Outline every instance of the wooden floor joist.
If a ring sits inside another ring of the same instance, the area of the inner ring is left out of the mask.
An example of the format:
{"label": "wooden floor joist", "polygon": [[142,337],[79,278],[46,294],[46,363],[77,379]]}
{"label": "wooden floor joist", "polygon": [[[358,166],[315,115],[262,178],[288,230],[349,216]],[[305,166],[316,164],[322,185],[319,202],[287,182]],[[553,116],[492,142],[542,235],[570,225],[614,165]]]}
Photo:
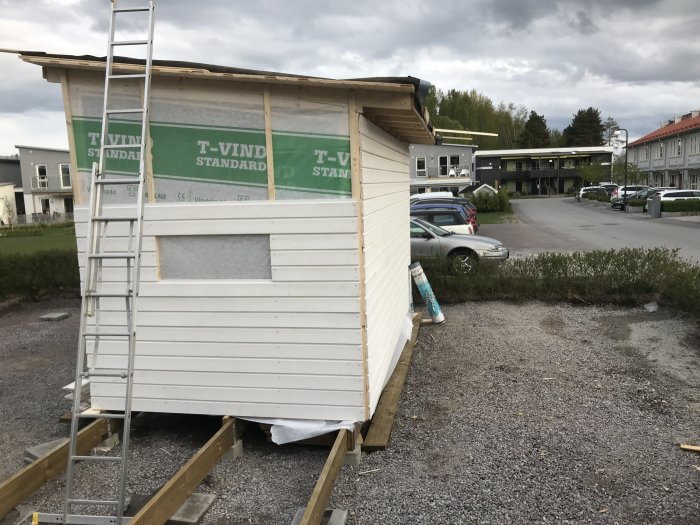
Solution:
{"label": "wooden floor joist", "polygon": [[352,433],[345,429],[341,429],[338,433],[333,446],[313,491],[312,495],[300,522],[300,525],[319,525],[324,514],[331,495],[335,480],[342,466],[346,454],[350,446]]}
{"label": "wooden floor joist", "polygon": [[221,428],[142,508],[130,521],[130,525],[156,525],[165,524],[168,520],[194,491],[199,484],[227,451],[235,444],[235,418],[226,418]]}
{"label": "wooden floor joist", "polygon": [[420,323],[421,314],[417,313],[412,317],[413,327],[410,340],[406,342],[400,358],[389,381],[381,395],[362,448],[368,452],[386,449],[390,438],[400,398],[410,365]]}
{"label": "wooden floor joist", "polygon": [[[43,484],[59,475],[66,468],[69,449],[69,444],[67,440],[63,445],[56,447],[21,470],[0,485],[0,520],[20,502],[40,488]],[[78,434],[77,454],[82,455],[89,454],[90,450],[99,444],[107,433],[107,419],[98,419],[85,427]],[[121,425],[120,421],[116,420],[110,423],[113,431],[118,431]]]}

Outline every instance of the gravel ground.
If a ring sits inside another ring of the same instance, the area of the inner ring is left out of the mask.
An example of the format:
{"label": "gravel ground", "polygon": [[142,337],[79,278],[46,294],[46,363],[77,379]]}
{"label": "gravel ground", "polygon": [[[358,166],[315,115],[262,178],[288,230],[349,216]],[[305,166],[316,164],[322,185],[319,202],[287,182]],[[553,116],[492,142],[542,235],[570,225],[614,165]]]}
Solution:
{"label": "gravel ground", "polygon": [[[360,467],[344,467],[336,483],[330,507],[350,510],[350,524],[553,523],[700,524],[700,454],[678,450],[678,442],[700,444],[700,330],[697,324],[663,309],[651,314],[643,310],[526,303],[517,305],[495,302],[446,307],[446,324],[422,327],[388,451],[364,454]],[[3,396],[0,432],[0,480],[19,468],[24,447],[68,435],[68,428],[55,420],[68,406],[59,388],[72,380],[80,304],[73,299],[30,304],[0,316],[0,392]],[[288,524],[296,509],[307,501],[328,452],[323,448],[271,445],[256,427],[246,433],[242,458],[223,460],[205,479],[197,491],[219,495],[203,523],[221,525]],[[218,427],[218,418],[145,414],[134,419],[129,493],[147,494],[161,486]],[[59,510],[64,483],[61,479],[51,482],[24,503],[47,513]],[[39,323],[38,314],[58,310],[71,312],[70,319],[55,323]],[[105,483],[101,471],[82,472],[95,487]]]}

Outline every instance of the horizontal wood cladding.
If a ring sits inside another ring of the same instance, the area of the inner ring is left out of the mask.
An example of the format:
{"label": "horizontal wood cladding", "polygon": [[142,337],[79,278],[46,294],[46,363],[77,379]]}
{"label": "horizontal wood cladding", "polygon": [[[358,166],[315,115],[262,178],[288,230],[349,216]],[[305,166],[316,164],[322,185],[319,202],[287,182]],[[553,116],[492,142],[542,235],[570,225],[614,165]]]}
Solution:
{"label": "horizontal wood cladding", "polygon": [[[277,359],[321,360],[325,361],[336,360],[352,361],[357,358],[360,349],[359,345],[316,343],[293,344],[287,343],[243,343],[221,342],[203,342],[198,345],[196,356],[203,357],[211,357]],[[139,341],[139,350],[141,355],[154,356],[186,357],[194,355],[190,344],[179,341]],[[115,340],[103,340],[100,344],[100,354],[119,355],[127,355],[127,349],[123,342]],[[94,345],[88,342],[88,349],[91,353]]]}
{"label": "horizontal wood cladding", "polygon": [[[210,401],[177,400],[165,399],[153,399],[134,397],[133,402],[134,406],[139,406],[138,411],[153,412],[169,412],[189,414],[234,414],[240,418],[251,417],[279,417],[305,419],[328,419],[328,414],[332,412],[334,420],[364,421],[364,412],[361,407],[351,406],[335,406],[324,403],[322,394],[318,394],[316,404],[309,404],[286,402],[286,397],[280,395],[280,401],[275,403],[267,403],[256,401],[248,403],[224,400]],[[123,397],[102,397],[99,405],[106,410],[123,410]]]}
{"label": "horizontal wood cladding", "polygon": [[396,350],[401,348],[400,341],[408,310],[408,266],[410,259],[409,228],[408,224],[409,210],[409,161],[407,145],[395,140],[366,120],[360,119],[363,211],[363,235],[365,255],[365,279],[370,410],[374,411],[386,377],[391,373],[390,367]]}
{"label": "horizontal wood cladding", "polygon": [[[353,200],[325,200],[319,201],[259,201],[227,203],[148,204],[145,209],[140,293],[138,307],[134,410],[222,414],[241,416],[337,419],[362,419],[363,395],[357,217],[357,205]],[[158,237],[162,235],[236,235],[257,234],[270,235],[271,279],[161,279],[159,272]],[[92,383],[93,406],[105,409],[118,409],[123,386],[117,381],[97,380]],[[126,345],[117,339],[103,339],[99,347],[98,366],[113,370],[125,366]],[[104,329],[125,327],[124,299],[102,299],[100,321]],[[108,260],[103,267],[103,292],[123,291],[126,272],[123,261]],[[127,244],[127,224],[111,223],[103,248],[107,251],[125,251]],[[76,209],[76,232],[83,276],[87,228],[86,208]],[[124,206],[108,206],[103,215],[126,216]],[[93,344],[88,344],[91,359]]]}

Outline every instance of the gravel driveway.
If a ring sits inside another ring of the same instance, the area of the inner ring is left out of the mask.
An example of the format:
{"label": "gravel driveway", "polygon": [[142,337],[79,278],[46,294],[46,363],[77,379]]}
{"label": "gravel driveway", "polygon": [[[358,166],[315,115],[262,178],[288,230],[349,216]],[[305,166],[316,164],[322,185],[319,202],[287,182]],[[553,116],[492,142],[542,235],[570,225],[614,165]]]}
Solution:
{"label": "gravel driveway", "polygon": [[[678,450],[678,443],[700,444],[700,330],[697,324],[662,308],[654,313],[633,309],[495,302],[447,306],[445,325],[422,327],[388,451],[364,454],[360,467],[344,467],[337,481],[330,506],[350,511],[350,524],[398,524],[507,523],[700,524],[700,454]],[[78,301],[64,300],[30,305],[0,316],[0,392],[2,400],[0,435],[0,477],[6,478],[20,466],[24,447],[66,435],[69,430],[55,420],[67,407],[59,388],[70,381],[77,339]],[[255,427],[246,435],[244,456],[235,460],[223,459],[197,490],[219,495],[203,524],[288,524],[297,507],[306,503],[328,452],[324,448],[270,445]],[[145,494],[163,484],[218,427],[219,419],[147,414],[134,420],[130,491]],[[61,507],[63,480],[51,481],[25,504],[52,513]],[[56,323],[39,323],[38,314],[55,309],[72,312],[70,319]],[[96,472],[93,483],[103,481]]]}

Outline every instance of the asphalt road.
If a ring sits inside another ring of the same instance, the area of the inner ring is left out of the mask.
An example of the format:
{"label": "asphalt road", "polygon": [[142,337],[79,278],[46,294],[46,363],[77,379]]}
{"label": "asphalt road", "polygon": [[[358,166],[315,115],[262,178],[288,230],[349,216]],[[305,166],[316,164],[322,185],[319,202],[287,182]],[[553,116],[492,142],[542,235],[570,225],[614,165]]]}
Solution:
{"label": "asphalt road", "polygon": [[587,251],[599,249],[617,249],[625,247],[644,248],[660,247],[679,248],[682,257],[700,262],[700,216],[684,219],[651,219],[645,214],[627,214],[620,211],[586,202],[579,203],[573,198],[520,199],[512,201],[513,209],[520,221],[515,224],[482,225],[477,234],[500,239],[510,250],[512,256],[524,256],[537,253]]}

